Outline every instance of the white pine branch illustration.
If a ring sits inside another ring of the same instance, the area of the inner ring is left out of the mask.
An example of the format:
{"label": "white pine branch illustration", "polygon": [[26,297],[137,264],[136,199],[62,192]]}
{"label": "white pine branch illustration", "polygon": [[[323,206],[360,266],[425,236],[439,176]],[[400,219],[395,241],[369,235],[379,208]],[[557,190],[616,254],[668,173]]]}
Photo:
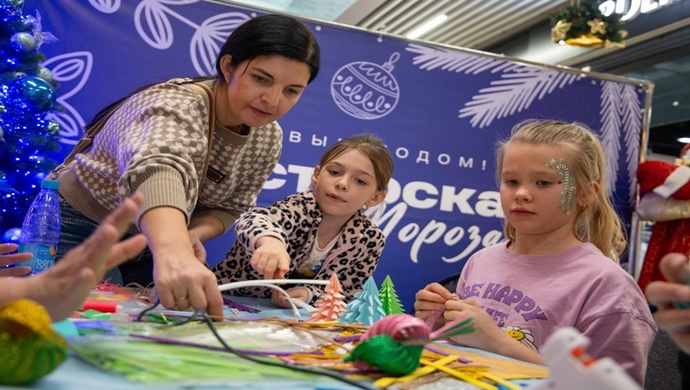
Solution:
{"label": "white pine branch illustration", "polygon": [[620,114],[625,145],[626,153],[626,160],[629,177],[629,194],[630,204],[632,205],[635,198],[637,181],[636,178],[636,172],[639,161],[640,145],[639,141],[641,136],[642,122],[642,112],[640,98],[636,90],[638,88],[633,85],[623,85],[621,89],[621,97]]}
{"label": "white pine branch illustration", "polygon": [[407,51],[419,54],[413,58],[413,64],[418,65],[420,69],[430,71],[438,68],[452,72],[470,74],[476,74],[499,67],[504,67],[508,64],[506,61],[464,52],[460,52],[456,50],[448,50],[428,47],[416,44],[410,44],[406,49]]}
{"label": "white pine branch illustration", "polygon": [[615,187],[616,180],[618,175],[618,162],[620,154],[620,136],[621,128],[620,107],[620,100],[621,88],[619,84],[607,81],[601,82],[601,104],[600,108],[601,122],[601,137],[607,168],[607,195],[611,195]]}
{"label": "white pine branch illustration", "polygon": [[556,88],[561,88],[573,82],[578,78],[578,74],[572,74],[550,69],[540,69],[515,66],[504,69],[514,73],[502,73],[501,79],[490,82],[491,87],[481,89],[478,95],[473,96],[472,101],[466,103],[464,108],[459,111],[459,118],[471,117],[470,122],[473,126],[482,128],[491,124],[495,119],[499,119],[527,109],[536,99],[540,100],[548,94],[553,92]]}

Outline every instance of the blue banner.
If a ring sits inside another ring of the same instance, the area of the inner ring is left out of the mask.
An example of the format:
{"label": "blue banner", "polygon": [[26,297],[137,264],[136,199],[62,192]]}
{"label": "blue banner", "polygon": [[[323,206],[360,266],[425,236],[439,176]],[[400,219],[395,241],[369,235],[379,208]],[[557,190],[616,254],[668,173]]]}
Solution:
{"label": "blue banner", "polygon": [[[281,160],[257,200],[263,207],[307,187],[312,170],[325,150],[340,138],[360,133],[374,133],[382,138],[394,157],[395,169],[384,211],[376,220],[388,238],[375,278],[378,286],[389,274],[407,311],[411,311],[415,292],[429,283],[459,272],[471,253],[502,240],[502,215],[495,176],[494,152],[496,141],[506,138],[514,124],[529,118],[580,121],[600,134],[604,140],[613,199],[621,216],[629,223],[635,196],[635,172],[639,158],[645,100],[649,92],[641,82],[528,63],[480,52],[440,46],[330,24],[305,21],[319,40],[322,52],[322,66],[319,75],[307,89],[298,105],[279,121],[285,133]],[[58,101],[66,110],[55,118],[62,126],[61,140],[65,156],[83,133],[83,127],[102,107],[143,85],[173,78],[213,74],[215,55],[227,36],[240,24],[259,12],[206,1],[182,0],[138,0],[40,1],[25,0],[24,14],[40,13],[43,30],[53,33],[60,41],[42,47],[55,80],[59,82]],[[210,264],[221,260],[234,241],[233,231],[207,244]]]}

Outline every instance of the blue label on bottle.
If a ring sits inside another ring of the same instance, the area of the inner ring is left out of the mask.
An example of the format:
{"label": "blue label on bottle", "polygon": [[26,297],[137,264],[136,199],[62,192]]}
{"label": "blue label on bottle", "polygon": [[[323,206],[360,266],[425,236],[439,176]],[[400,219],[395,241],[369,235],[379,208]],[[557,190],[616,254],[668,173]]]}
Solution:
{"label": "blue label on bottle", "polygon": [[19,252],[31,253],[33,256],[31,260],[22,263],[18,263],[17,266],[27,266],[31,268],[31,273],[33,274],[41,272],[49,268],[54,264],[55,258],[55,247],[36,244],[26,244],[22,243],[19,247]]}

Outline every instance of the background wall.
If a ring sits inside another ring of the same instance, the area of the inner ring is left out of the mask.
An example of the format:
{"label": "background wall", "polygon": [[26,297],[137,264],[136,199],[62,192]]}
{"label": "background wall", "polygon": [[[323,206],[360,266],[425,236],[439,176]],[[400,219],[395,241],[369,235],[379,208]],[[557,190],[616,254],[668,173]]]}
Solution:
{"label": "background wall", "polygon": [[[322,69],[315,81],[308,87],[300,103],[280,121],[284,131],[284,150],[280,162],[257,200],[262,207],[307,187],[312,170],[325,149],[340,138],[359,133],[375,133],[385,141],[397,164],[386,201],[386,211],[376,220],[387,235],[387,244],[374,278],[378,284],[389,274],[406,309],[411,311],[415,292],[429,283],[460,271],[467,258],[477,250],[502,240],[502,216],[494,173],[494,147],[497,141],[506,137],[514,124],[527,118],[549,118],[582,122],[602,135],[610,168],[611,186],[617,209],[629,223],[635,194],[634,174],[639,157],[640,141],[647,120],[643,110],[652,85],[648,83],[505,59],[485,53],[420,43],[390,36],[307,20],[322,48]],[[66,110],[56,118],[62,125],[63,155],[82,136],[82,126],[102,107],[143,84],[162,81],[171,78],[212,73],[215,54],[230,31],[257,12],[211,2],[187,0],[85,1],[54,0],[49,2],[25,0],[24,13],[41,12],[44,30],[52,32],[60,41],[44,47],[48,67],[59,84],[58,101]],[[231,232],[207,244],[211,263],[219,261],[235,239]]]}

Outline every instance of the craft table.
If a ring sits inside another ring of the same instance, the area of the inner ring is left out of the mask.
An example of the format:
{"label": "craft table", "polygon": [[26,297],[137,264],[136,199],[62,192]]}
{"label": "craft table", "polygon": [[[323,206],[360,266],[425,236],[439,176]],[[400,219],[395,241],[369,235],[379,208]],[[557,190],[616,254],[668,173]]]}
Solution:
{"label": "craft table", "polygon": [[[159,385],[147,383],[132,382],[114,373],[105,371],[86,362],[71,354],[66,361],[51,374],[31,386],[21,387],[25,389],[68,390],[81,389],[116,390],[114,389],[142,390],[221,389],[311,389],[315,390],[350,389],[355,387],[326,377],[314,377],[310,381],[286,379],[267,381],[249,381],[238,379],[227,381],[211,383],[199,383],[192,380],[188,383],[180,383],[164,385]],[[292,310],[275,308],[270,301],[265,299],[230,297],[233,301],[262,310],[259,314],[246,313],[247,316],[255,316],[259,315],[264,318],[274,317],[283,318],[292,318]],[[454,347],[444,343],[446,347],[457,349],[459,354],[465,352],[487,356],[500,357],[496,355],[486,353],[475,349]],[[511,382],[517,385],[533,382],[529,380]],[[310,318],[305,310],[299,309],[304,319]],[[502,358],[509,362],[513,359]]]}

